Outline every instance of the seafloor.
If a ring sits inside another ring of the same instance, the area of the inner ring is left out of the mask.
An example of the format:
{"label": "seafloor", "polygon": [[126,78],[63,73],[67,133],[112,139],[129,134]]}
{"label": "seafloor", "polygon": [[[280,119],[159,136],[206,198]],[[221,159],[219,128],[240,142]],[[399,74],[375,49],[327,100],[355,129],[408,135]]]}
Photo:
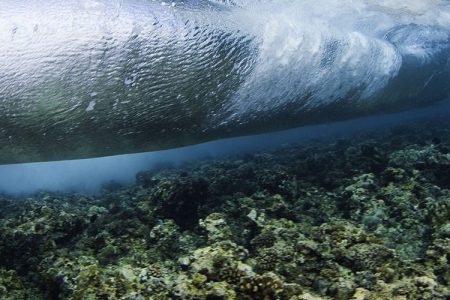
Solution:
{"label": "seafloor", "polygon": [[277,150],[192,163],[182,167],[162,166],[154,170],[138,174],[136,184],[130,188],[107,184],[100,196],[86,196],[71,194],[40,193],[23,199],[0,197],[0,299],[281,299],[450,299],[450,124],[423,124],[419,126],[407,125],[347,139],[317,141],[295,145],[284,145]]}

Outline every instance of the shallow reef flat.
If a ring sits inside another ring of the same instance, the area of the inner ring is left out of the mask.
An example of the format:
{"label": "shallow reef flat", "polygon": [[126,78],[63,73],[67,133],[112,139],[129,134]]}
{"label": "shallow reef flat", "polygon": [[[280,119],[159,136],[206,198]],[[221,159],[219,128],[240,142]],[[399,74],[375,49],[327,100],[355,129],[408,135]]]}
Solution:
{"label": "shallow reef flat", "polygon": [[192,162],[181,167],[163,166],[137,175],[136,184],[127,188],[109,183],[98,196],[41,192],[23,199],[0,197],[0,299],[205,299],[209,300],[248,299],[287,299],[291,300],[338,299],[366,300],[377,299],[450,299],[450,129],[450,125],[436,122],[418,126],[408,125],[350,138],[281,146],[277,150]]}

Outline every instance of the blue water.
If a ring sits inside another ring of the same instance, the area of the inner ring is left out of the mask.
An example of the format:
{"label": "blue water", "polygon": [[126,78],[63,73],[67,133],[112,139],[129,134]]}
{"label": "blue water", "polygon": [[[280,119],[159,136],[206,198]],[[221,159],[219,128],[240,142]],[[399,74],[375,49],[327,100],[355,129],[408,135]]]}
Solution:
{"label": "blue water", "polygon": [[340,138],[350,138],[355,135],[374,132],[404,124],[418,124],[439,118],[447,118],[450,114],[450,102],[444,102],[428,108],[393,114],[388,114],[340,122],[298,128],[274,133],[226,139],[175,149],[136,154],[122,155],[90,159],[6,165],[0,165],[0,191],[7,194],[18,195],[27,194],[42,190],[86,193],[90,194],[99,192],[104,184],[113,181],[120,184],[127,185],[134,183],[136,173],[143,170],[149,170],[156,166],[165,165],[178,166],[185,162],[205,159],[218,158],[232,154],[239,154],[258,151],[268,151],[289,143],[306,143],[312,140],[318,140],[328,143]]}

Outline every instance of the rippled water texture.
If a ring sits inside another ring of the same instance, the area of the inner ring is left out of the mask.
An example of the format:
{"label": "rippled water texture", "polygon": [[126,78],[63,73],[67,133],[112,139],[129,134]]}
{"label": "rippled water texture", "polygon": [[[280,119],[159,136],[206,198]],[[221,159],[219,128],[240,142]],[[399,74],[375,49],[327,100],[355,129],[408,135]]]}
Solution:
{"label": "rippled water texture", "polygon": [[224,137],[263,132],[292,127],[312,122],[319,122],[431,103],[448,97],[450,86],[450,2],[437,0],[419,1],[320,0],[312,1],[210,1],[158,2],[145,0],[111,1],[68,0],[64,1],[3,0],[0,9],[0,163],[81,158],[168,148]]}

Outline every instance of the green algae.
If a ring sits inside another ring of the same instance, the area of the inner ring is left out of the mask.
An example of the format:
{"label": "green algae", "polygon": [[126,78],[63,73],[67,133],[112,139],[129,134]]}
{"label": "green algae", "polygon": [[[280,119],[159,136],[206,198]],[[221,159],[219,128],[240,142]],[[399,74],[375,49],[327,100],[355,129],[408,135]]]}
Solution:
{"label": "green algae", "polygon": [[272,152],[230,157],[225,159],[195,162],[179,168],[166,168],[140,173],[134,186],[119,188],[107,185],[101,195],[91,197],[73,194],[40,193],[24,199],[0,198],[0,299],[7,299],[277,299],[368,299],[448,299],[450,292],[450,172],[450,132],[440,126],[398,129],[352,139],[284,146]]}

